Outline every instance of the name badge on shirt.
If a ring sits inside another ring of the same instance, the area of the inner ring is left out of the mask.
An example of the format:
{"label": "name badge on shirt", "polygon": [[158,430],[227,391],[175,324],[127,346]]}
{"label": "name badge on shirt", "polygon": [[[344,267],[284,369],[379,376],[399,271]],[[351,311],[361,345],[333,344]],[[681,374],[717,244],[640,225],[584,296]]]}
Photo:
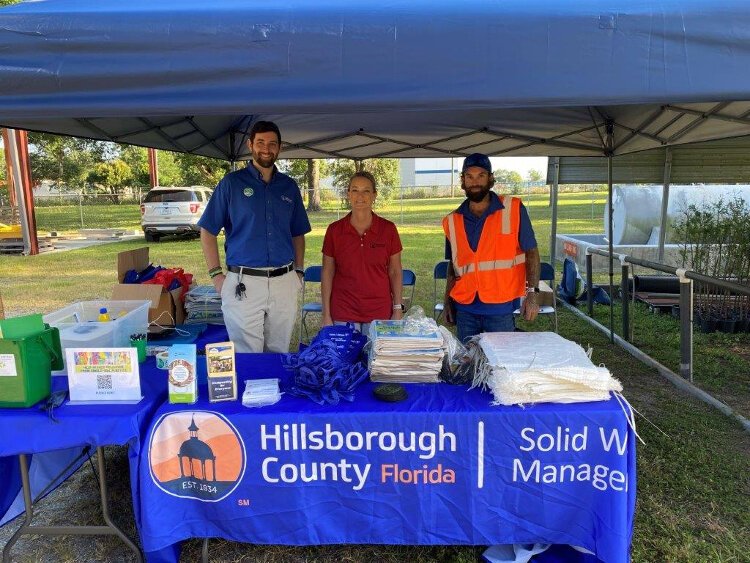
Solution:
{"label": "name badge on shirt", "polygon": [[251,197],[254,193],[254,191],[252,187],[245,187],[243,191],[243,194],[247,197]]}

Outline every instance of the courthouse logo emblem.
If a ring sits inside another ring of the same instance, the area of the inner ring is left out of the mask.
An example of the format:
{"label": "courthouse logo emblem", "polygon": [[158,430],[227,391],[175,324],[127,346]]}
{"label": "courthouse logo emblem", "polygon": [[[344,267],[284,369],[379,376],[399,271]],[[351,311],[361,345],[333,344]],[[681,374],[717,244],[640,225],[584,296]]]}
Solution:
{"label": "courthouse logo emblem", "polygon": [[243,192],[246,197],[251,197],[254,193],[254,191],[252,187],[248,187],[244,188]]}
{"label": "courthouse logo emblem", "polygon": [[149,445],[149,465],[152,479],[159,488],[170,495],[212,502],[224,499],[235,489],[243,477],[246,466],[246,453],[244,444],[236,428],[224,417],[217,413],[205,411],[167,413],[158,420],[152,433]]}

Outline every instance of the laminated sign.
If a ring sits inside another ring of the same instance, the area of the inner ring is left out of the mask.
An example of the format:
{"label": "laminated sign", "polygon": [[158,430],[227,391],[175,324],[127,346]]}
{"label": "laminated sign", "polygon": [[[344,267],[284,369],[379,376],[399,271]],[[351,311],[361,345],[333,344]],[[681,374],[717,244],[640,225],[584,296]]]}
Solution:
{"label": "laminated sign", "polygon": [[68,374],[70,403],[109,402],[137,402],[142,399],[137,351],[134,347],[101,349],[71,348],[66,349],[66,362]]}

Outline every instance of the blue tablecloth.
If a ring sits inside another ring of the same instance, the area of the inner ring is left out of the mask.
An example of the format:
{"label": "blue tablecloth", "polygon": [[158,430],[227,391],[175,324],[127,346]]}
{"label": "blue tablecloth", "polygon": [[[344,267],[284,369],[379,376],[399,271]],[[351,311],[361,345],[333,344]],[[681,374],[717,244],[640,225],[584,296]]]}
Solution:
{"label": "blue tablecloth", "polygon": [[[0,473],[4,487],[0,495],[0,518],[7,520],[22,512],[21,484],[17,455],[21,453],[32,454],[30,469],[32,495],[36,495],[48,485],[61,469],[78,456],[84,446],[126,445],[130,447],[129,456],[138,456],[142,439],[151,421],[154,410],[165,401],[167,380],[165,372],[156,370],[153,357],[141,365],[141,388],[144,398],[137,404],[111,405],[70,405],[66,402],[54,410],[55,422],[48,416],[47,412],[35,406],[21,409],[0,408]],[[53,391],[67,388],[67,376],[54,376],[53,381]],[[59,485],[66,475],[57,480]]]}
{"label": "blue tablecloth", "polygon": [[[141,483],[134,501],[137,526],[149,561],[175,560],[179,541],[193,537],[218,537],[250,543],[308,545],[348,543],[374,544],[466,544],[545,543],[578,545],[593,551],[602,562],[628,562],[636,497],[635,440],[621,407],[615,400],[568,405],[544,404],[525,408],[490,406],[490,394],[446,384],[406,385],[410,398],[400,403],[382,403],[373,398],[373,383],[362,384],[354,402],[325,407],[286,394],[276,405],[248,410],[240,402],[208,403],[206,387],[200,387],[200,399],[196,405],[164,405],[156,412],[141,456],[131,458],[131,475]],[[285,388],[289,380],[278,355],[240,354],[237,358],[239,379],[281,377]]]}

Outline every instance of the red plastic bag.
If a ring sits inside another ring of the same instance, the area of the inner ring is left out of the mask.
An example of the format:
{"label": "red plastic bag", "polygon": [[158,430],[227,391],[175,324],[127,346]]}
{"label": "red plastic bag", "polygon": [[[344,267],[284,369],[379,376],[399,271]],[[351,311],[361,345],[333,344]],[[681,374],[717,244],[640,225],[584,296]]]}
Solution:
{"label": "red plastic bag", "polygon": [[158,271],[150,280],[143,282],[145,284],[153,284],[162,286],[169,291],[171,286],[174,290],[173,284],[176,279],[181,288],[180,299],[184,302],[184,297],[192,282],[193,275],[189,273],[185,273],[182,268],[172,268]]}

